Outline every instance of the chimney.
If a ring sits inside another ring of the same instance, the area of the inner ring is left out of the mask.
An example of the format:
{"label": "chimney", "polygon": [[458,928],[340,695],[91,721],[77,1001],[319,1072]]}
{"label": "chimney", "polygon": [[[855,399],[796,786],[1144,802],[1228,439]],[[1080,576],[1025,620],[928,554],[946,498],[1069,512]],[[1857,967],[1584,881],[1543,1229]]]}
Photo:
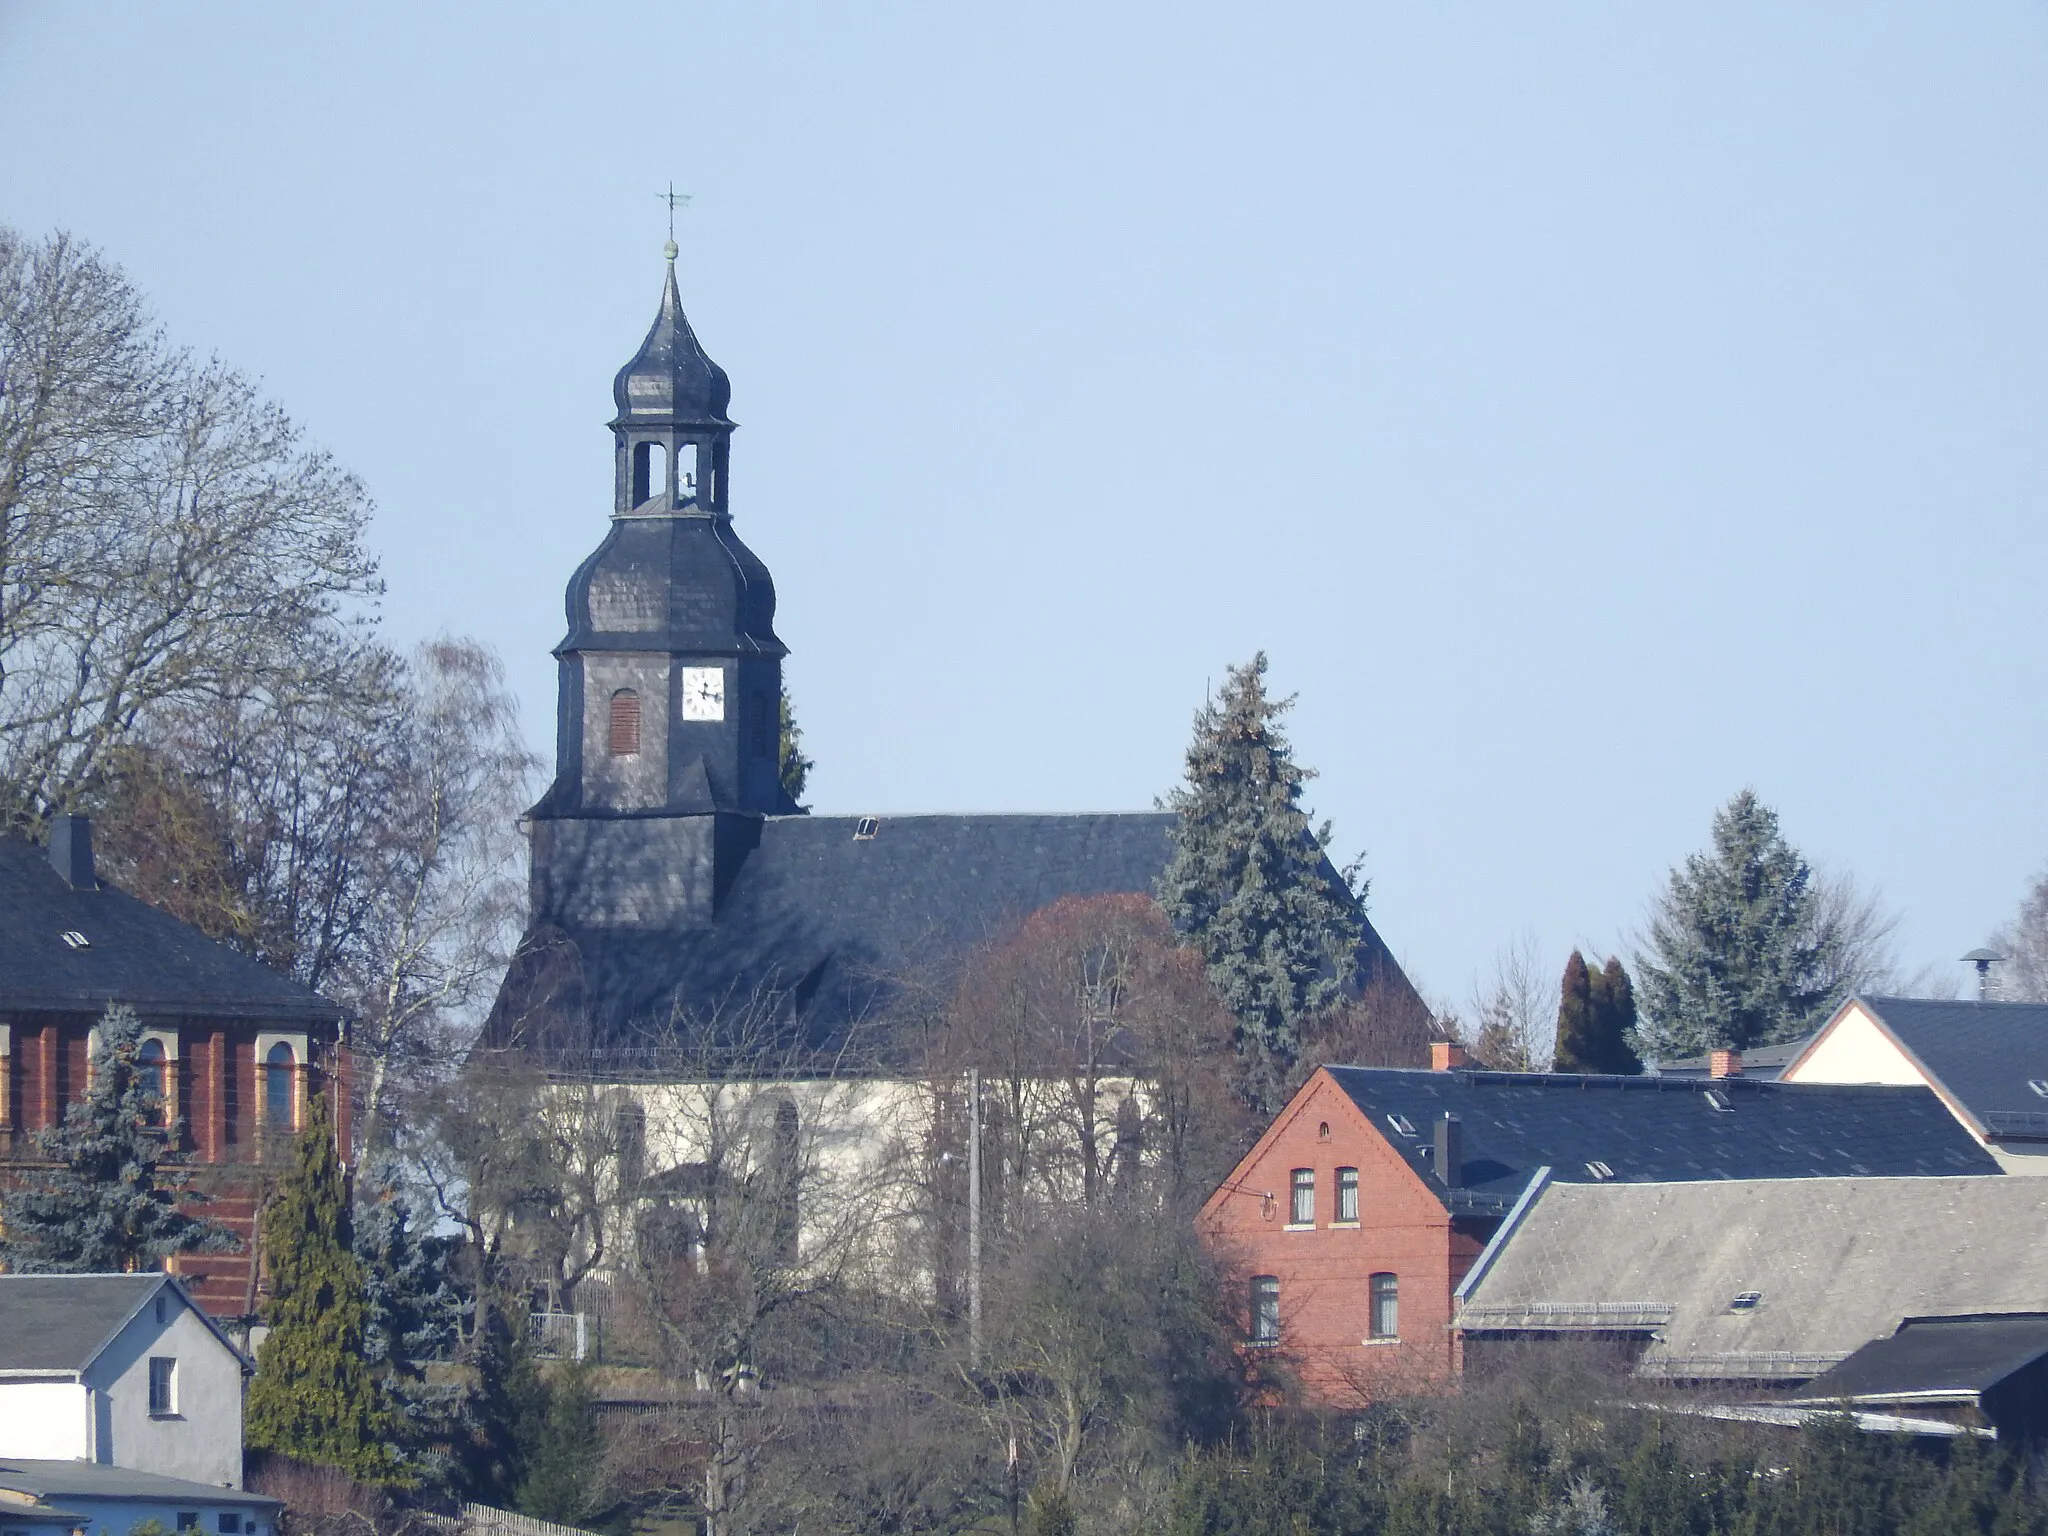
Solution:
{"label": "chimney", "polygon": [[1462,1146],[1461,1123],[1455,1115],[1445,1112],[1435,1126],[1435,1161],[1438,1177],[1447,1189],[1460,1187],[1462,1176]]}
{"label": "chimney", "polygon": [[49,840],[49,857],[54,868],[73,890],[97,890],[89,818],[82,815],[61,815],[52,819]]}
{"label": "chimney", "polygon": [[1454,1042],[1446,1041],[1433,1041],[1430,1046],[1431,1056],[1431,1069],[1435,1071],[1448,1071],[1468,1065],[1469,1057],[1464,1047]]}
{"label": "chimney", "polygon": [[1744,1068],[1740,1051],[1728,1048],[1712,1050],[1709,1055],[1709,1078],[1719,1079],[1740,1076]]}

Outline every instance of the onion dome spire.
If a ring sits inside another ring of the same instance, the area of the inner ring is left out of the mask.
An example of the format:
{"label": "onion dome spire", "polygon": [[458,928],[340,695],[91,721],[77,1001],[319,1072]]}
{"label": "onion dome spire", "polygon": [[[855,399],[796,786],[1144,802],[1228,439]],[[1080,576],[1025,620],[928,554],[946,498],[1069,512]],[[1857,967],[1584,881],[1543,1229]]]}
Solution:
{"label": "onion dome spire", "polygon": [[674,425],[731,427],[726,413],[730,399],[730,382],[724,370],[707,356],[682,310],[675,270],[678,249],[672,238],[664,247],[667,268],[659,312],[636,356],[615,376],[614,397],[619,416],[613,425]]}

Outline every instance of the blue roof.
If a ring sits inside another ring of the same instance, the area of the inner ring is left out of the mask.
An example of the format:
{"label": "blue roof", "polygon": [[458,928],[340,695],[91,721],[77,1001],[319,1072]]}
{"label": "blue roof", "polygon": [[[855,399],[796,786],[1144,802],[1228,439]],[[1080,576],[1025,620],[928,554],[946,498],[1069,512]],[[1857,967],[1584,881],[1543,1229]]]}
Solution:
{"label": "blue roof", "polygon": [[[1671,1078],[1384,1069],[1336,1066],[1328,1072],[1389,1143],[1409,1150],[1415,1168],[1452,1209],[1502,1210],[1542,1166],[1560,1182],[1670,1182],[1828,1176],[1945,1176],[2001,1173],[1998,1163],[1926,1088],[1788,1084],[1735,1078],[1706,1082]],[[1448,1112],[1461,1124],[1462,1174],[1457,1190],[1445,1189],[1432,1172],[1433,1126]]]}
{"label": "blue roof", "polygon": [[1988,1135],[2048,1139],[2048,1098],[2030,1088],[2030,1081],[2048,1082],[2048,1004],[1920,999],[1874,996],[1855,999],[1881,1022]]}

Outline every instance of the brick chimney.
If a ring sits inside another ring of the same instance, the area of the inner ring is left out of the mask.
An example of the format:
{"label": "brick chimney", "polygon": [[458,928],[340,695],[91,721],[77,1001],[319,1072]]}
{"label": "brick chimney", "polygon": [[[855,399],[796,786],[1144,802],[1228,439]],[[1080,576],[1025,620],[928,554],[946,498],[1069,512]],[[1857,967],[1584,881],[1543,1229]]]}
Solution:
{"label": "brick chimney", "polygon": [[1431,1069],[1435,1071],[1448,1071],[1468,1065],[1469,1057],[1464,1047],[1451,1041],[1433,1041],[1430,1046],[1431,1056]]}
{"label": "brick chimney", "polygon": [[1716,1079],[1740,1076],[1743,1071],[1742,1055],[1738,1050],[1723,1048],[1709,1052],[1709,1077]]}
{"label": "brick chimney", "polygon": [[52,866],[73,890],[97,890],[90,819],[81,815],[60,815],[51,820],[48,855]]}

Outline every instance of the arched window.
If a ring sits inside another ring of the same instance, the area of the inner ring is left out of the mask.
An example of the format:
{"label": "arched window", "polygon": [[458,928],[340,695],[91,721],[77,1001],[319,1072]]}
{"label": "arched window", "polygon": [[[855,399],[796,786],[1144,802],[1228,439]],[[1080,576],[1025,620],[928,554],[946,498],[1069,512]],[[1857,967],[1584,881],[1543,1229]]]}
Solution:
{"label": "arched window", "polygon": [[1389,1271],[1371,1274],[1369,1285],[1370,1300],[1369,1337],[1390,1339],[1398,1337],[1398,1277]]}
{"label": "arched window", "polygon": [[265,1057],[264,1122],[267,1130],[289,1132],[296,1130],[296,1058],[290,1043],[280,1041],[272,1046]]}
{"label": "arched window", "polygon": [[608,749],[613,756],[636,755],[641,751],[641,700],[636,690],[625,688],[613,693],[610,699]]}
{"label": "arched window", "polygon": [[168,1124],[170,1096],[169,1060],[162,1040],[151,1037],[143,1040],[137,1051],[137,1073],[146,1091],[155,1100],[150,1112],[150,1122],[156,1126]]}
{"label": "arched window", "polygon": [[635,506],[641,505],[666,489],[667,454],[662,444],[651,442],[642,442],[634,446],[632,465],[632,501]]}

